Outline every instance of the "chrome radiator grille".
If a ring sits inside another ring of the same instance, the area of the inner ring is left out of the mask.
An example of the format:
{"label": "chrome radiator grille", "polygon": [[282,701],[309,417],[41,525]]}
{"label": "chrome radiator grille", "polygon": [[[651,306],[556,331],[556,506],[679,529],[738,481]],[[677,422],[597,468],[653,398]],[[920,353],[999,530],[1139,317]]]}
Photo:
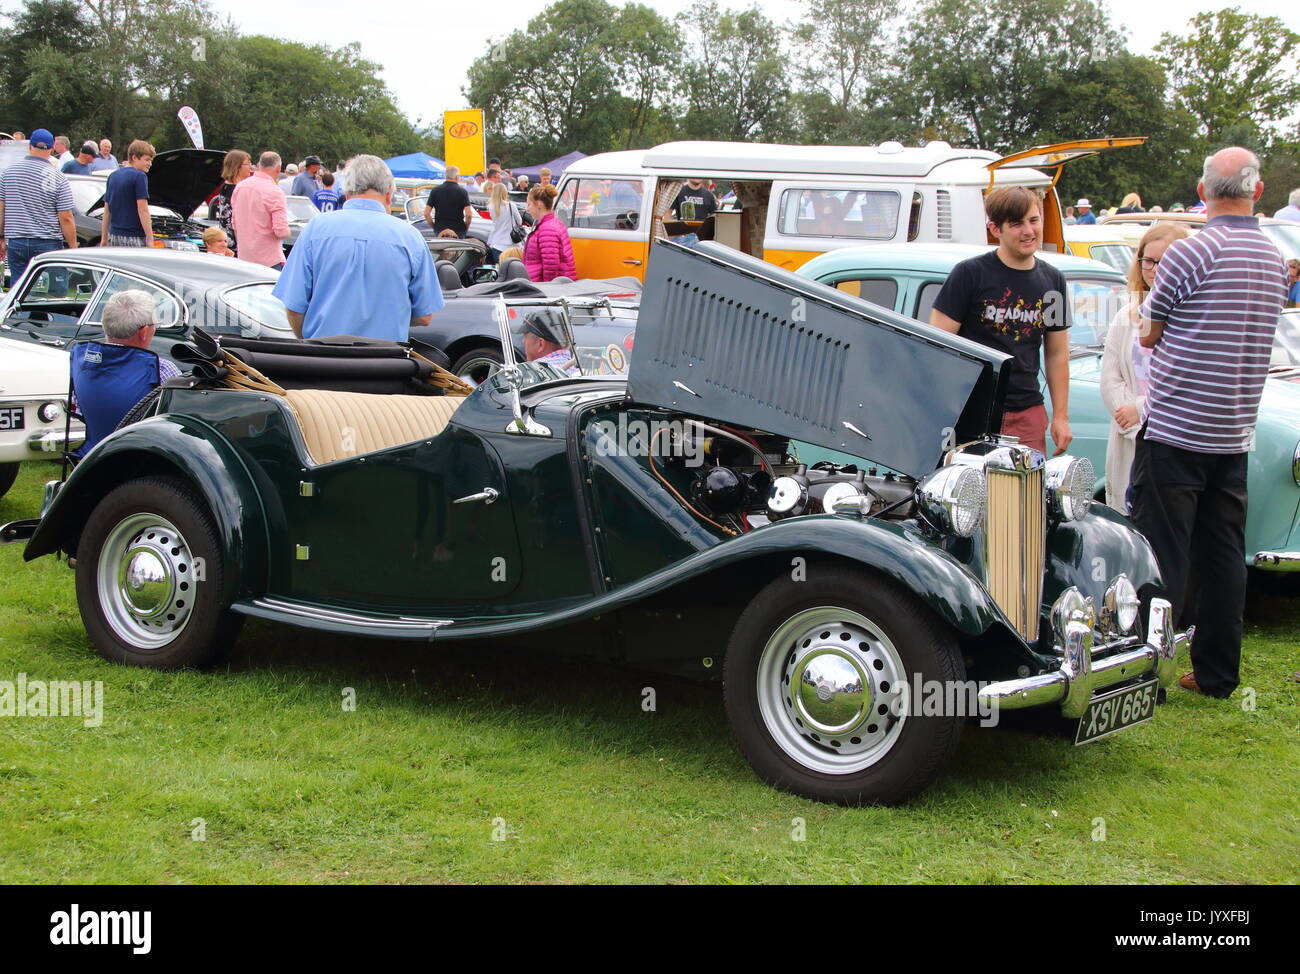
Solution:
{"label": "chrome radiator grille", "polygon": [[985,523],[986,543],[985,560],[987,589],[1026,641],[1037,640],[1045,560],[1046,532],[1042,465],[1035,469],[1015,471],[986,467],[987,499]]}

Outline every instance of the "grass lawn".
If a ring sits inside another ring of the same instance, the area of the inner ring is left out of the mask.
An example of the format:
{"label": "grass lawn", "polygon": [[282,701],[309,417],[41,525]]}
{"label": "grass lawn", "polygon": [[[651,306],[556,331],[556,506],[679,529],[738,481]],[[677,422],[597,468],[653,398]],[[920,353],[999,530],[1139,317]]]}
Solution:
{"label": "grass lawn", "polygon": [[[481,882],[1296,883],[1300,873],[1300,593],[1251,591],[1242,684],[1255,689],[1255,710],[1174,690],[1152,723],[1084,748],[1042,733],[968,725],[958,756],[938,785],[903,809],[847,809],[821,805],[773,791],[756,779],[730,740],[718,688],[483,644],[438,649],[329,637],[251,620],[226,667],[211,673],[163,673],[108,664],[91,649],[76,608],[72,571],[51,557],[24,564],[20,546],[0,547],[0,679],[96,680],[104,683],[104,720],[95,729],[74,718],[0,718],[0,883]],[[0,522],[36,515],[41,481],[58,475],[54,465],[28,464],[0,506]],[[646,685],[658,692],[655,713],[640,708]],[[356,689],[356,711],[341,708],[345,687]]]}

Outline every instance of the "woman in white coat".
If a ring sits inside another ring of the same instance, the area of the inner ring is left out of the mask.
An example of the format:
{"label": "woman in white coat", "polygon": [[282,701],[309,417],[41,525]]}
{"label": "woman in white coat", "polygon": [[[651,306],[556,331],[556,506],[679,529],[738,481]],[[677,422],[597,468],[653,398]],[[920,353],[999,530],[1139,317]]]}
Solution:
{"label": "woman in white coat", "polygon": [[1154,281],[1164,252],[1172,242],[1189,235],[1188,229],[1176,224],[1156,224],[1141,237],[1129,275],[1130,300],[1114,317],[1107,332],[1101,368],[1100,393],[1111,419],[1106,458],[1106,504],[1125,514],[1129,512],[1127,495],[1137,436],[1145,417],[1147,378],[1151,350],[1143,348],[1138,341],[1139,309]]}
{"label": "woman in white coat", "polygon": [[508,190],[504,182],[492,185],[489,197],[489,211],[492,216],[492,225],[487,241],[489,265],[499,263],[502,251],[514,246],[510,232],[522,223],[509,197]]}

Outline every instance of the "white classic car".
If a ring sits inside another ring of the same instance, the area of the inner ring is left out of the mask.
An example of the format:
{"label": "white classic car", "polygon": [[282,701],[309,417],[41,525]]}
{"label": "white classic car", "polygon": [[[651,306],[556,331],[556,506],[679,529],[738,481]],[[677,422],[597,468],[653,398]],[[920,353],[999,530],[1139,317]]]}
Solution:
{"label": "white classic car", "polygon": [[[14,482],[21,461],[57,458],[64,449],[69,367],[68,352],[0,337],[0,496],[4,495]],[[73,420],[66,444],[74,448],[84,440],[84,425]]]}

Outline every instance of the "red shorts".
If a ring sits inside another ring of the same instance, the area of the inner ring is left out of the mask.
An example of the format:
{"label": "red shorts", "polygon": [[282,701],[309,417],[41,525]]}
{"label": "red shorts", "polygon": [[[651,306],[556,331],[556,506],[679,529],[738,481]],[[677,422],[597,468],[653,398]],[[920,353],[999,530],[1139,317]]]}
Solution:
{"label": "red shorts", "polygon": [[1046,455],[1046,433],[1048,425],[1048,416],[1044,405],[1040,404],[1024,410],[1004,412],[1001,434],[1018,437],[1020,443],[1028,446]]}

